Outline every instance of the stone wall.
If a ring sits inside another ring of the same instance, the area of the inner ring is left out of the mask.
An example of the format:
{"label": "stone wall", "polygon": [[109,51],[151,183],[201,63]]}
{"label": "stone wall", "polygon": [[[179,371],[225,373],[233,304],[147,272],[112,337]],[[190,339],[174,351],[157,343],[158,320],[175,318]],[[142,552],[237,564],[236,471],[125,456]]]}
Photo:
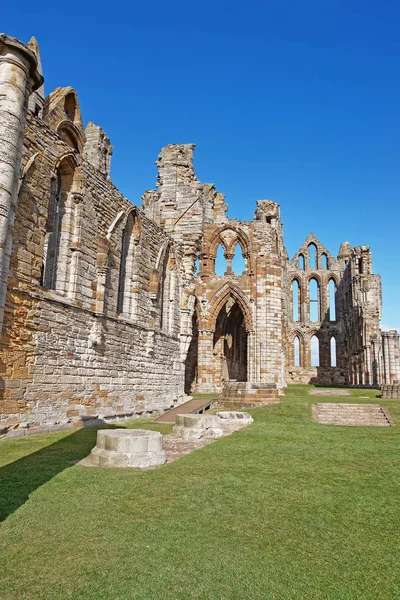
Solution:
{"label": "stone wall", "polygon": [[[0,404],[0,427],[66,424],[91,416],[107,417],[161,412],[182,398],[184,386],[184,367],[180,355],[180,338],[181,253],[168,235],[129,202],[113,185],[102,170],[96,168],[82,157],[79,148],[85,141],[77,97],[69,87],[64,92],[60,89],[45,103],[44,120],[29,114],[23,142],[22,165],[24,176],[19,188],[4,321],[0,350],[2,385]],[[74,99],[73,123],[67,128],[64,102],[67,97]],[[56,193],[57,229],[49,217]],[[60,122],[71,137],[78,131],[77,141],[60,134]],[[46,279],[46,259],[54,273],[54,277]],[[61,181],[59,193],[54,191],[56,177]],[[129,252],[124,256],[124,237]],[[122,259],[131,265],[128,270]]]}

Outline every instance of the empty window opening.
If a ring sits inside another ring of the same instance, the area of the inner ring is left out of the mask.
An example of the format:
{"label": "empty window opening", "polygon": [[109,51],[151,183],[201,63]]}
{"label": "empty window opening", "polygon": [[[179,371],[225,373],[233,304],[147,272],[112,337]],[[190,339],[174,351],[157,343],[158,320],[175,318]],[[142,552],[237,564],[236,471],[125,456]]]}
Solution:
{"label": "empty window opening", "polygon": [[140,236],[140,230],[138,221],[134,216],[132,212],[128,216],[125,227],[122,233],[121,253],[119,279],[117,306],[117,312],[121,313],[130,318],[134,317],[136,311],[137,295],[133,290],[135,287],[135,240]]}
{"label": "empty window opening", "polygon": [[294,365],[295,367],[299,367],[300,365],[300,341],[297,335],[294,339]]}
{"label": "empty window opening", "polygon": [[333,279],[330,279],[328,285],[328,289],[329,311],[329,320],[332,321],[336,321],[336,302],[335,298],[336,292],[336,288],[335,283]]}
{"label": "empty window opening", "polygon": [[327,256],[324,252],[321,256],[321,268],[323,269],[327,269],[328,267],[328,263]]}
{"label": "empty window opening", "polygon": [[318,337],[314,335],[311,339],[310,350],[311,348],[311,366],[314,366],[319,367],[320,362],[319,357],[319,341]]}
{"label": "empty window opening", "polygon": [[317,247],[312,243],[308,245],[309,259],[309,263],[310,269],[316,269],[317,267]]}
{"label": "empty window opening", "polygon": [[332,367],[336,367],[337,365],[336,343],[336,340],[334,336],[332,336],[330,340],[330,366]]}
{"label": "empty window opening", "polygon": [[316,279],[312,278],[309,283],[309,313],[310,321],[314,322],[318,322],[320,320],[319,299],[319,287],[318,283]]}
{"label": "empty window opening", "polygon": [[160,286],[160,307],[161,311],[160,318],[160,327],[162,330],[171,334],[174,330],[176,318],[175,311],[176,306],[178,306],[177,299],[179,293],[175,261],[168,250],[165,255],[161,277]]}
{"label": "empty window opening", "polygon": [[363,274],[364,272],[364,263],[363,258],[360,258],[359,261],[359,274]]}
{"label": "empty window opening", "polygon": [[199,274],[200,268],[200,261],[198,257],[195,259],[194,266],[194,276],[197,276]]}
{"label": "empty window opening", "polygon": [[303,254],[300,254],[298,257],[298,268],[302,270],[306,269],[305,268],[305,260]]}
{"label": "empty window opening", "polygon": [[223,244],[220,244],[217,251],[215,262],[215,274],[218,276],[222,276],[225,274],[226,268],[226,260],[224,254],[224,249],[222,245]]}
{"label": "empty window opening", "polygon": [[75,97],[73,93],[69,93],[65,98],[64,109],[64,113],[66,117],[73,121],[75,120],[76,104]]}
{"label": "empty window opening", "polygon": [[299,320],[299,312],[300,293],[299,284],[297,280],[295,279],[292,283],[292,317],[294,322],[300,321]]}
{"label": "empty window opening", "polygon": [[239,244],[236,244],[232,261],[232,269],[233,273],[237,275],[241,275],[246,269],[245,259],[244,258],[242,254],[242,250]]}
{"label": "empty window opening", "polygon": [[56,289],[57,283],[60,257],[62,225],[66,210],[65,203],[65,195],[62,188],[63,184],[62,176],[60,170],[57,170],[56,177],[53,181],[46,226],[46,230],[43,253],[43,259],[41,275],[41,285],[50,289]]}

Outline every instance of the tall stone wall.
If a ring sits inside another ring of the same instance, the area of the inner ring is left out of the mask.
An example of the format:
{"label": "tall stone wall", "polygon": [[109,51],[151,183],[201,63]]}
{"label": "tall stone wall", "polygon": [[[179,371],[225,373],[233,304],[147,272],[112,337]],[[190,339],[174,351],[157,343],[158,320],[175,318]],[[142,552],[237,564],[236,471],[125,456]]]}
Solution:
{"label": "tall stone wall", "polygon": [[[14,240],[0,353],[2,384],[0,404],[0,427],[50,425],[80,422],[83,417],[110,417],[161,412],[171,406],[184,394],[184,367],[180,354],[180,327],[181,253],[168,235],[124,198],[102,172],[84,159],[71,139],[71,147],[58,133],[57,105],[52,105],[50,124],[32,115],[28,116],[24,141],[22,165],[26,171],[20,187],[13,236]],[[43,269],[48,222],[54,190],[55,173],[60,172],[66,187],[61,193],[65,209],[61,217],[57,275],[49,288],[43,281]],[[131,268],[121,287],[123,239],[128,228]],[[129,299],[132,310],[127,313],[121,294]],[[165,285],[163,277],[167,279],[169,296],[162,301]],[[58,98],[61,103],[64,97],[58,90]]]}

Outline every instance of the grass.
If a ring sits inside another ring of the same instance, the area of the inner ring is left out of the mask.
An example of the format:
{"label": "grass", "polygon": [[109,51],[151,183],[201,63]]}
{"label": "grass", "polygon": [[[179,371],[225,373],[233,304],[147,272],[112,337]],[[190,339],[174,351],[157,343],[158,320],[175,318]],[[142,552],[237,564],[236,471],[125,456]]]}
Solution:
{"label": "grass", "polygon": [[[378,402],[389,409],[396,422],[400,424],[400,401],[376,399],[377,391],[351,390],[353,397],[309,397],[307,386],[291,386],[280,404],[252,410],[255,424],[164,467],[149,471],[91,468],[70,464],[88,454],[95,443],[96,428],[5,441],[0,444],[0,501],[3,523],[0,529],[0,600],[36,599],[89,600],[171,599],[366,600],[400,599],[399,472],[400,428],[339,427],[318,425],[311,420],[311,405],[316,402]],[[152,428],[167,434],[171,426],[136,420],[122,426]]]}

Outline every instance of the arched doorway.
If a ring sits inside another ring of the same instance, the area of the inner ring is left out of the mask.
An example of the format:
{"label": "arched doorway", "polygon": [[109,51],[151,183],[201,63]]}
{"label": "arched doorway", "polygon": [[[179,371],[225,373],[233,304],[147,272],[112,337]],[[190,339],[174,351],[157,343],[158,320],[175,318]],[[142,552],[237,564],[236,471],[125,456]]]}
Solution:
{"label": "arched doorway", "polygon": [[229,298],[220,310],[216,322],[213,343],[213,376],[215,388],[220,391],[224,381],[234,379],[238,381],[247,381],[247,336],[245,320],[243,313],[239,305],[233,298]]}
{"label": "arched doorway", "polygon": [[198,364],[198,341],[199,337],[198,326],[197,311],[195,308],[192,318],[192,337],[189,346],[185,363],[185,393],[189,394],[194,392],[197,380]]}

